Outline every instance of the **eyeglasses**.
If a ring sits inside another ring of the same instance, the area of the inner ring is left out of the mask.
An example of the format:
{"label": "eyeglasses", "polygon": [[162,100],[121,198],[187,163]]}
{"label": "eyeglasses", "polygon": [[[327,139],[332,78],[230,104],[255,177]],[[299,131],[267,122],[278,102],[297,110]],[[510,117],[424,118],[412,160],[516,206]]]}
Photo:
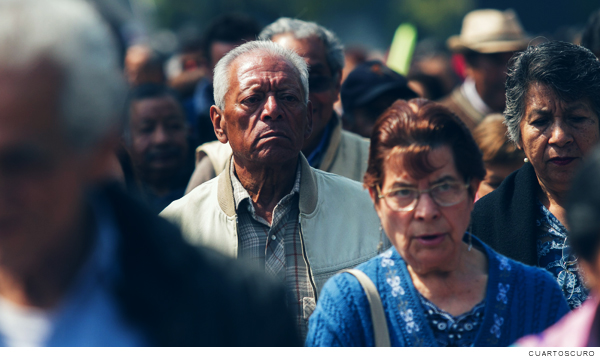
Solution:
{"label": "eyeglasses", "polygon": [[447,207],[455,205],[463,201],[466,197],[467,193],[466,189],[471,185],[467,182],[466,184],[455,181],[446,181],[423,190],[412,187],[400,187],[394,188],[382,194],[379,186],[377,184],[378,198],[383,199],[389,208],[394,211],[403,212],[411,211],[415,209],[421,194],[428,193],[434,202],[438,205],[443,207]]}
{"label": "eyeglasses", "polygon": [[569,253],[565,254],[565,249],[571,247],[567,245],[568,236],[563,243],[561,258],[560,262],[563,268],[558,274],[557,279],[559,283],[562,283],[561,289],[565,295],[569,293],[567,300],[570,300],[574,294],[577,283],[577,275],[572,271],[578,271],[578,258]]}

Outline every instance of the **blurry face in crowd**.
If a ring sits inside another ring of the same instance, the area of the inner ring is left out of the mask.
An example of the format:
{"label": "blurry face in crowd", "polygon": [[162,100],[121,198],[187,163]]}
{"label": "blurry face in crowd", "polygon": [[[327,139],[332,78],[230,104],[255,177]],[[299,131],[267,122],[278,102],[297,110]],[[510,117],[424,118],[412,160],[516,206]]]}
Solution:
{"label": "blurry face in crowd", "polygon": [[0,70],[0,266],[35,266],[27,262],[38,260],[40,256],[50,254],[71,235],[81,219],[84,189],[89,184],[95,182],[110,156],[110,151],[102,152],[97,149],[83,154],[81,150],[74,148],[66,141],[59,117],[60,100],[59,96],[63,78],[57,68],[46,63],[33,70],[13,71]]}
{"label": "blurry face in crowd", "polygon": [[266,164],[282,163],[296,159],[311,131],[311,107],[304,102],[304,93],[298,73],[285,59],[257,52],[239,56],[231,65],[229,89],[225,97],[225,109],[218,109],[215,105],[211,109],[211,116],[218,139],[224,143],[229,141],[237,162],[243,161]]}
{"label": "blurry face in crowd", "polygon": [[313,134],[305,145],[310,148],[316,147],[321,138],[324,129],[330,120],[334,112],[333,107],[338,98],[341,87],[341,71],[337,73],[332,73],[327,61],[327,49],[321,40],[315,36],[302,39],[296,39],[292,34],[286,33],[273,36],[272,41],[278,43],[286,48],[294,51],[304,58],[309,66],[309,81],[310,85],[309,98],[313,107]]}
{"label": "blurry face in crowd", "polygon": [[504,52],[506,53],[478,54],[473,64],[467,64],[467,75],[474,79],[477,91],[484,102],[495,112],[502,112],[505,107],[505,86],[507,67],[508,61],[515,52]]}
{"label": "blurry face in crowd", "polygon": [[128,49],[124,63],[126,80],[131,86],[135,86],[146,83],[153,83],[160,84],[165,82],[165,77],[162,67],[158,64],[150,64],[152,54],[151,50],[142,46],[134,46]]}
{"label": "blurry face in crowd", "polygon": [[[419,198],[414,211],[395,211],[391,209],[384,199],[377,199],[376,190],[370,189],[370,193],[373,200],[383,228],[388,237],[399,253],[416,273],[424,274],[433,271],[448,271],[456,268],[460,259],[461,247],[465,245],[462,239],[469,223],[470,213],[473,208],[473,200],[466,189],[464,199],[455,205],[443,207],[435,203],[429,193],[422,193]],[[450,147],[442,146],[433,150],[429,154],[429,162],[438,169],[421,179],[414,179],[405,169],[404,155],[392,155],[401,157],[386,163],[384,169],[385,174],[381,190],[381,194],[387,194],[390,190],[400,187],[410,187],[424,190],[446,181],[459,182],[464,183],[463,177],[457,172]],[[477,181],[473,181],[471,186],[478,186]]]}
{"label": "blurry face in crowd", "polygon": [[182,109],[176,100],[170,96],[161,96],[163,97],[150,98],[139,100],[132,103],[130,111],[131,146],[130,151],[134,166],[139,169],[144,181],[154,181],[171,178],[180,169],[184,166],[188,149],[187,134],[187,129]]}
{"label": "blurry face in crowd", "polygon": [[523,160],[518,160],[513,163],[499,164],[485,164],[486,173],[485,177],[480,184],[477,194],[479,198],[484,196],[498,188],[504,179],[513,172],[519,169],[523,164]]}
{"label": "blurry face in crowd", "polygon": [[560,99],[550,87],[539,83],[534,83],[529,86],[525,102],[525,112],[520,124],[521,138],[519,145],[533,166],[541,185],[547,189],[560,192],[567,191],[572,177],[577,167],[584,157],[599,140],[599,119],[588,98],[570,102],[566,102]]}
{"label": "blurry face in crowd", "polygon": [[[213,69],[220,59],[226,55],[230,51],[236,47],[244,43],[245,42],[236,42],[234,43],[218,41],[214,41],[210,47],[210,58]],[[248,37],[251,39],[253,36]]]}
{"label": "blurry face in crowd", "polygon": [[353,110],[353,123],[351,127],[351,131],[364,137],[371,138],[373,128],[376,121],[385,111],[389,107],[397,100],[401,97],[395,92],[387,92],[374,99],[364,106],[359,107]]}

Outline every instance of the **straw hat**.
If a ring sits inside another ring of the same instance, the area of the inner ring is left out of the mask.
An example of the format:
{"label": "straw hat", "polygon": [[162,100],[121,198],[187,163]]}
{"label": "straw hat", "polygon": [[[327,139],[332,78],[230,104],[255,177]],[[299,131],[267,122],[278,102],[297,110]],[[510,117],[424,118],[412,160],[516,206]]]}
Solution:
{"label": "straw hat", "polygon": [[496,53],[501,52],[516,51],[525,49],[531,39],[525,33],[514,11],[510,10],[502,11],[490,9],[476,10],[467,14],[463,20],[462,27],[460,35],[454,35],[448,39],[447,44],[450,50],[457,52],[463,52],[467,50],[472,50],[481,53]]}

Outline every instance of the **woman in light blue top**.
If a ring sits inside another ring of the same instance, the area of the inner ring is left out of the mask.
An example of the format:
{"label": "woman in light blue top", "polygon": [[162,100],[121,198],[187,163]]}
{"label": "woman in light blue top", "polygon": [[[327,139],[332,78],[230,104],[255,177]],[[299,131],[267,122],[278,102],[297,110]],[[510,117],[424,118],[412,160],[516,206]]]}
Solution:
{"label": "woman in light blue top", "polygon": [[[372,137],[368,168],[364,182],[371,195],[385,234],[393,244],[393,248],[358,267],[373,281],[381,297],[392,346],[508,346],[523,335],[540,332],[554,323],[569,310],[556,282],[547,271],[518,263],[498,254],[467,232],[475,193],[485,173],[481,155],[469,131],[459,119],[442,106],[420,98],[407,102],[400,100],[393,104],[376,123]],[[338,274],[329,280],[322,292],[317,307],[309,322],[308,346],[374,346],[374,340],[370,306],[359,282],[351,274]]]}

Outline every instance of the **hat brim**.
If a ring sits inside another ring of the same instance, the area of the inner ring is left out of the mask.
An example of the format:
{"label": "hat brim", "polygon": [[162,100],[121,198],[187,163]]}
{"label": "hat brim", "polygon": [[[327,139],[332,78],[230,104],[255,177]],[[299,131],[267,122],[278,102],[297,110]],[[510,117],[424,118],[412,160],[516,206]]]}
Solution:
{"label": "hat brim", "polygon": [[523,50],[527,47],[531,40],[530,38],[525,38],[514,40],[505,40],[487,41],[475,43],[466,43],[457,35],[450,37],[447,41],[447,45],[450,50],[454,52],[465,52],[469,50],[481,53],[494,53],[516,51]]}

